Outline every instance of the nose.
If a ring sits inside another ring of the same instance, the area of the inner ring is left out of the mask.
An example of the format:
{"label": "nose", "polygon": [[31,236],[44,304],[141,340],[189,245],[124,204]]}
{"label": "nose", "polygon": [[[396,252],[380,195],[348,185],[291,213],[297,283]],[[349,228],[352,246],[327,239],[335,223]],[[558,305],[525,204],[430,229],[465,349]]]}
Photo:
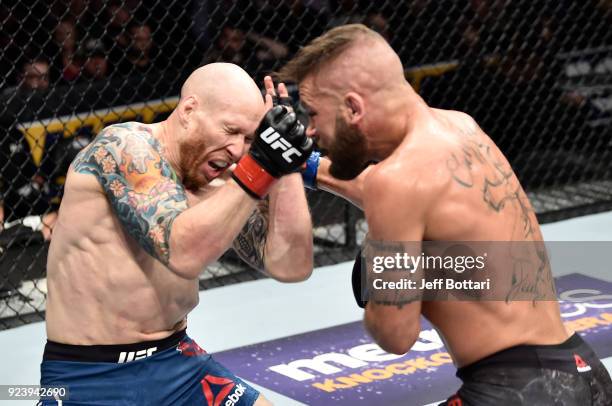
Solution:
{"label": "nose", "polygon": [[238,161],[247,151],[247,144],[244,137],[235,137],[238,139],[233,140],[233,142],[227,146],[226,150],[230,154],[231,158],[234,162]]}
{"label": "nose", "polygon": [[316,133],[316,128],[309,123],[309,124],[306,130],[306,136],[311,138],[315,137]]}

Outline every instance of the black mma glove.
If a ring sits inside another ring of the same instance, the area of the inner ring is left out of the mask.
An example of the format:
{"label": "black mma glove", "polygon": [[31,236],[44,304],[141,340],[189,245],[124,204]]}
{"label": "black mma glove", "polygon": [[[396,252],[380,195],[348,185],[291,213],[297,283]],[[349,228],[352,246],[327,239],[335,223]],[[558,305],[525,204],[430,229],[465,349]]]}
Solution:
{"label": "black mma glove", "polygon": [[359,250],[354,263],[352,273],[352,288],[356,303],[360,308],[365,308],[367,304],[367,300],[363,299],[367,295],[367,291],[363,289],[362,284],[362,252],[363,251]]}
{"label": "black mma glove", "polygon": [[314,147],[314,141],[307,137],[304,126],[298,121],[295,113],[288,111],[286,107],[280,106],[275,106],[266,113],[257,130],[255,139],[248,153],[238,163],[232,175],[233,179],[248,193],[255,198],[264,198],[272,184],[280,177],[299,170],[310,155]]}

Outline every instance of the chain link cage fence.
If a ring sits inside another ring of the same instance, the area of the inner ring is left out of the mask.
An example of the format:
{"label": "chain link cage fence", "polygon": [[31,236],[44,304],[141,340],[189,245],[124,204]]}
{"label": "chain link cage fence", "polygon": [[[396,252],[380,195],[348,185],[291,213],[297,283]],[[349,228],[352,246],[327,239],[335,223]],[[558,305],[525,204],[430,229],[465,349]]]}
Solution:
{"label": "chain link cage fence", "polygon": [[[612,0],[425,0],[397,1],[321,0],[165,0],[3,0],[0,4],[0,207],[0,329],[43,319],[46,293],[45,270],[46,254],[67,168],[73,158],[103,127],[118,122],[134,120],[149,123],[164,119],[177,103],[180,85],[193,69],[208,62],[221,61],[238,63],[261,85],[264,74],[279,68],[298,48],[330,27],[359,21],[380,32],[400,55],[411,83],[432,106],[465,111],[471,114],[507,155],[529,195],[542,223],[608,209],[612,206],[611,153],[612,69]],[[326,192],[309,192],[316,237],[316,266],[352,259],[366,226],[361,212]],[[229,253],[202,274],[201,289],[259,277]]]}

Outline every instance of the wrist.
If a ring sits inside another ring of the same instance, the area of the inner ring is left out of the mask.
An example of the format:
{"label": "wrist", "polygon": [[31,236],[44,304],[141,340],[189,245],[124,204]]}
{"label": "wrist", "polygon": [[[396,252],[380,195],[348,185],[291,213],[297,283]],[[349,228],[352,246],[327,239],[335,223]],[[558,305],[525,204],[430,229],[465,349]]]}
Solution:
{"label": "wrist", "polygon": [[253,158],[249,153],[241,158],[232,174],[232,178],[251,196],[257,199],[263,199],[277,180],[260,165]]}
{"label": "wrist", "polygon": [[307,160],[304,168],[301,172],[304,184],[304,186],[310,189],[317,190],[317,175],[320,162],[320,152],[317,151],[313,151]]}

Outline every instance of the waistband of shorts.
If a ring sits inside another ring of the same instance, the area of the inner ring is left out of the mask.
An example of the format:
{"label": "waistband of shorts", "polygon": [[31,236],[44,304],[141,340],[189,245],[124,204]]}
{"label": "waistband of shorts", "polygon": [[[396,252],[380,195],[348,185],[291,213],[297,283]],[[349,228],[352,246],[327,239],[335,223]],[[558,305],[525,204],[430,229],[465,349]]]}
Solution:
{"label": "waistband of shorts", "polygon": [[73,345],[55,342],[48,340],[45,346],[43,357],[43,361],[62,361],[95,362],[124,363],[148,357],[170,348],[176,347],[181,340],[186,337],[186,329],[183,329],[165,338],[158,340],[136,343],[112,345]]}
{"label": "waistband of shorts", "polygon": [[464,381],[470,378],[478,371],[490,368],[520,368],[551,369],[575,373],[577,372],[575,356],[579,349],[581,353],[590,348],[577,333],[575,333],[565,341],[559,344],[553,345],[520,345],[503,350],[488,356],[473,363],[460,368],[457,371],[456,376]]}

